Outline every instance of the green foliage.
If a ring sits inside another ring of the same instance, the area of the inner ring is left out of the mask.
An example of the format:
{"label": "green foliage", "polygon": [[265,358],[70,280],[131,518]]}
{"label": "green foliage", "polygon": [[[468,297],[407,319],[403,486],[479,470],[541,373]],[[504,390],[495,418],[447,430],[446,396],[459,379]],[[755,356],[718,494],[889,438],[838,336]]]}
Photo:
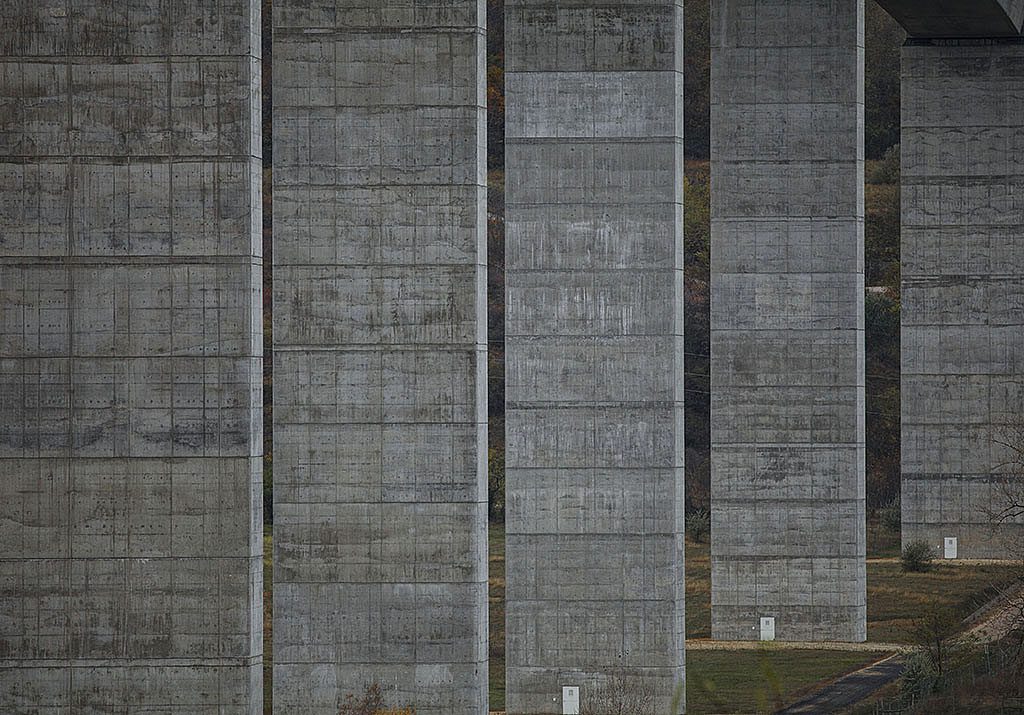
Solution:
{"label": "green foliage", "polygon": [[489,519],[494,522],[504,523],[505,517],[505,454],[503,449],[490,448],[488,456],[488,509]]}
{"label": "green foliage", "polygon": [[489,169],[496,169],[504,167],[505,109],[504,82],[503,55],[499,65],[497,61],[487,66],[487,127],[488,149],[487,164]]}
{"label": "green foliage", "polygon": [[866,184],[865,189],[865,282],[867,286],[883,286],[898,295],[900,284],[901,193],[900,185],[896,184]]}
{"label": "green foliage", "polygon": [[924,572],[931,569],[934,557],[931,547],[927,542],[921,541],[913,541],[904,548],[901,554],[901,567],[904,572]]}
{"label": "green foliage", "polygon": [[695,509],[687,514],[685,520],[685,528],[686,534],[693,543],[702,543],[709,537],[711,529],[711,517],[709,512],[704,509]]}
{"label": "green foliage", "polygon": [[711,69],[710,46],[710,0],[684,0],[684,86],[685,100],[683,106],[684,152],[687,157],[707,160],[710,156],[710,83]]}
{"label": "green foliage", "polygon": [[901,501],[900,497],[896,497],[879,510],[879,517],[881,525],[887,530],[892,533],[900,533],[902,521],[901,512]]}
{"label": "green foliage", "polygon": [[865,341],[871,344],[873,367],[884,370],[892,369],[897,375],[900,365],[900,302],[889,293],[869,292],[865,297]]}
{"label": "green foliage", "polygon": [[499,170],[488,173],[487,263],[487,316],[488,350],[488,437],[490,446],[500,449],[504,446],[505,380],[505,359],[504,352],[505,330],[505,266],[504,175]]}
{"label": "green foliage", "polygon": [[942,604],[937,600],[932,600],[915,620],[909,630],[911,642],[919,648],[919,652],[924,655],[926,668],[921,668],[922,673],[933,672],[939,680],[951,669],[959,666],[971,656],[973,644],[970,639],[958,636],[962,623],[954,609]]}
{"label": "green foliage", "polygon": [[264,457],[263,464],[263,483],[262,487],[263,505],[263,523],[268,524],[273,524],[273,457],[271,453],[267,453]]}
{"label": "green foliage", "polygon": [[695,279],[707,279],[710,272],[710,176],[707,164],[694,164],[687,165],[687,170],[683,183],[684,193],[683,197],[684,207],[683,225],[684,255],[684,265],[688,276]]}
{"label": "green foliage", "polygon": [[922,699],[935,691],[938,680],[938,676],[929,657],[922,650],[909,655],[906,660],[906,667],[899,680],[899,693],[904,702],[917,701]]}
{"label": "green foliage", "polygon": [[874,510],[899,497],[901,476],[900,457],[900,305],[898,297],[890,292],[869,292],[865,296],[866,406],[867,415],[866,452],[868,506]]}
{"label": "green foliage", "polygon": [[705,162],[686,162],[684,185],[684,293],[686,324],[684,335],[685,363],[685,430],[686,496],[688,508],[707,508],[710,504],[710,362],[708,358],[710,339],[710,166]]}
{"label": "green foliage", "polygon": [[899,144],[895,144],[887,149],[881,159],[871,163],[870,168],[866,173],[866,182],[870,184],[900,184],[901,153]]}
{"label": "green foliage", "polygon": [[504,0],[487,0],[487,66],[486,70],[487,82],[487,165],[489,170],[502,169],[504,165],[505,111],[504,67]]}
{"label": "green foliage", "polygon": [[901,64],[901,48],[906,38],[905,31],[873,0],[866,3],[865,12],[865,151],[867,157],[873,159],[882,157],[885,151],[900,141],[900,114],[901,92],[900,68]]}

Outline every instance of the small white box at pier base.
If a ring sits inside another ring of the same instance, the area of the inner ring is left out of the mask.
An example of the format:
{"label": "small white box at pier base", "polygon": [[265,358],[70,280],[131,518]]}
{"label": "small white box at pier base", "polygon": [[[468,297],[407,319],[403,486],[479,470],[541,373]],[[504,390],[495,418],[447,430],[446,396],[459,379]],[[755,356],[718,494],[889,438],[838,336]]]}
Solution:
{"label": "small white box at pier base", "polygon": [[775,641],[775,617],[760,617],[760,641]]}
{"label": "small white box at pier base", "polygon": [[562,691],[562,715],[579,715],[580,709],[580,690],[579,686],[563,686]]}
{"label": "small white box at pier base", "polygon": [[957,537],[944,537],[944,559],[957,559],[958,541]]}

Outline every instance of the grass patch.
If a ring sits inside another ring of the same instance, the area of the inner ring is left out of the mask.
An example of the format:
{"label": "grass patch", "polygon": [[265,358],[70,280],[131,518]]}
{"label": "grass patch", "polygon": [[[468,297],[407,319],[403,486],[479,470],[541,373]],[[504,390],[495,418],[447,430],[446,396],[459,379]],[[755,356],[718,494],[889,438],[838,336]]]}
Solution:
{"label": "grass patch", "polygon": [[883,528],[877,519],[867,521],[866,542],[866,551],[868,559],[881,558],[899,558],[901,553],[901,537],[899,533]]}
{"label": "grass patch", "polygon": [[272,555],[273,550],[272,539],[272,526],[265,523],[263,537],[263,697],[263,709],[265,715],[272,715],[272,673],[273,661],[272,638],[272,621],[273,605],[272,598],[273,578]]}
{"label": "grass patch", "polygon": [[489,676],[489,702],[490,710],[505,710],[505,537],[504,524],[490,524],[488,537],[489,543]]}
{"label": "grass patch", "polygon": [[708,543],[697,544],[687,540],[685,554],[686,634],[687,638],[711,638],[711,581],[710,548]]}
{"label": "grass patch", "polygon": [[770,712],[796,700],[810,691],[822,680],[830,680],[859,669],[883,657],[885,653],[766,649],[754,651],[706,650],[688,652],[686,667],[687,695],[687,713],[721,713]]}
{"label": "grass patch", "polygon": [[906,631],[913,621],[919,617],[925,607],[934,604],[951,609],[960,618],[965,618],[997,595],[1000,589],[1015,581],[1018,571],[1014,563],[957,565],[936,562],[928,572],[903,573],[899,562],[870,562],[867,567],[868,595],[868,635],[870,641],[905,643],[911,641]]}

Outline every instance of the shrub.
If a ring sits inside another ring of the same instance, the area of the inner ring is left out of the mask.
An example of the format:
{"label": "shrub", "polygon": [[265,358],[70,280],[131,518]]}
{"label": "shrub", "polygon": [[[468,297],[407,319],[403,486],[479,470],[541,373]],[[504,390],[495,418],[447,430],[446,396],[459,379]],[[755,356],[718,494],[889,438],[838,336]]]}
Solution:
{"label": "shrub", "polygon": [[910,701],[920,700],[935,691],[938,681],[938,675],[932,662],[927,653],[918,651],[907,656],[905,668],[899,679],[899,692],[902,699]]}
{"label": "shrub", "polygon": [[901,498],[898,496],[892,500],[880,509],[878,513],[881,526],[888,531],[897,534],[901,532]]}
{"label": "shrub", "polygon": [[931,568],[934,557],[930,545],[924,541],[913,541],[904,548],[901,555],[901,564],[903,572],[922,572],[927,571]]}
{"label": "shrub", "polygon": [[701,543],[705,541],[710,534],[711,526],[711,520],[709,512],[704,509],[696,509],[686,515],[685,524],[685,531],[687,536],[695,543]]}
{"label": "shrub", "polygon": [[505,522],[505,509],[506,505],[505,498],[506,487],[505,468],[505,455],[503,451],[492,447],[489,451],[488,468],[488,511],[490,521],[501,523]]}
{"label": "shrub", "polygon": [[900,184],[900,179],[901,157],[900,147],[898,144],[888,148],[885,152],[882,159],[876,163],[867,176],[867,183],[876,184]]}

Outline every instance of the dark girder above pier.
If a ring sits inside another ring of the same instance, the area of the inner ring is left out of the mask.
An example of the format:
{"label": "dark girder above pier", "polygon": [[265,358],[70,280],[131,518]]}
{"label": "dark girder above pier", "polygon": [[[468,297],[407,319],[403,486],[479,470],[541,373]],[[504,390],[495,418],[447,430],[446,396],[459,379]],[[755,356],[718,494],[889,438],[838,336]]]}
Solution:
{"label": "dark girder above pier", "polygon": [[1024,0],[878,0],[879,5],[901,24],[911,37],[927,37],[932,38],[1015,37],[1019,35],[1024,21]]}

